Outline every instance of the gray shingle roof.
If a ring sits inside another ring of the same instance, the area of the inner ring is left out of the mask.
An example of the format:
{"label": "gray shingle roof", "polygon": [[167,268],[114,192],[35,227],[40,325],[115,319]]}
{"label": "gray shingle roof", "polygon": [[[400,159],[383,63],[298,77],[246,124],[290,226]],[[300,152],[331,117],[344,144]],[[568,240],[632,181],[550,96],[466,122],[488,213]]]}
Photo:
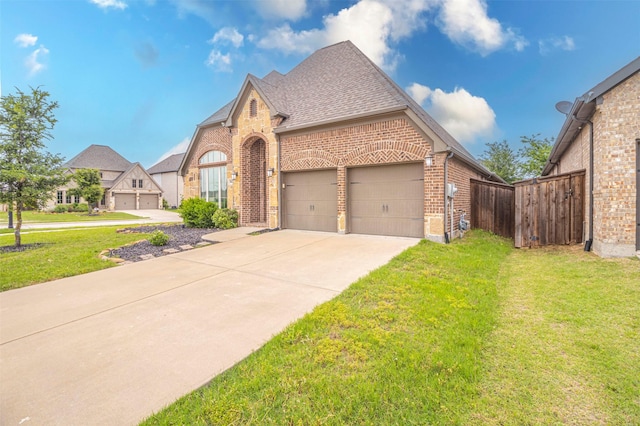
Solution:
{"label": "gray shingle roof", "polygon": [[221,108],[202,122],[198,126],[202,127],[213,124],[217,124],[226,120],[236,99],[235,98]]}
{"label": "gray shingle roof", "polygon": [[[262,79],[249,75],[244,84],[251,83],[262,93],[272,108],[272,112],[286,118],[276,130],[279,134],[288,130],[308,127],[322,123],[348,119],[352,117],[378,113],[395,109],[409,109],[454,152],[480,171],[488,175],[494,175],[484,167],[419,105],[350,41],[345,41],[318,50],[304,60],[284,76],[274,70]],[[218,123],[228,119],[234,113],[235,99],[199,125]]]}
{"label": "gray shingle roof", "polygon": [[74,169],[87,168],[92,168],[101,170],[118,171],[123,172],[129,169],[132,163],[127,160],[111,148],[107,146],[93,144],[71,159],[64,164],[65,167]]}
{"label": "gray shingle roof", "polygon": [[181,153],[179,154],[175,154],[170,156],[154,165],[147,170],[148,174],[153,174],[171,172],[177,172],[182,161],[186,153]]}

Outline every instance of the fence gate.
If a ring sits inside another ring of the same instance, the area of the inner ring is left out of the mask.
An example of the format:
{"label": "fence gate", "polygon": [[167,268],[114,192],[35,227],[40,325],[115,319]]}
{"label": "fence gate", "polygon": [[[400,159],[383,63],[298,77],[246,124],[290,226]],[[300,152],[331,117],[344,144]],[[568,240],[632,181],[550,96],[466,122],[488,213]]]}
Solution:
{"label": "fence gate", "polygon": [[585,171],[534,179],[515,183],[515,233],[514,237],[515,247],[531,247],[549,245],[558,245],[579,243],[583,241],[584,220],[585,180]]}
{"label": "fence gate", "polygon": [[507,238],[514,238],[514,216],[515,212],[514,193],[514,187],[509,185],[471,179],[471,213],[470,220],[472,227],[486,230]]}

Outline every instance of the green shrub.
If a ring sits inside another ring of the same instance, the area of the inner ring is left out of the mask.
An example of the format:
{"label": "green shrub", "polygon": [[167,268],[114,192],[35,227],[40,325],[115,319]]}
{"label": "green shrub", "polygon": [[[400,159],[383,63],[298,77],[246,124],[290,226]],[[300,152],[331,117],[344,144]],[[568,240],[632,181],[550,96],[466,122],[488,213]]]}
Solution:
{"label": "green shrub", "polygon": [[163,198],[162,201],[162,205],[164,210],[166,210],[170,208],[169,204],[167,200]]}
{"label": "green shrub", "polygon": [[208,202],[199,198],[191,198],[183,201],[181,204],[181,212],[180,214],[186,226],[200,228],[209,228],[214,226],[213,223],[212,218],[218,207],[216,203],[212,202]]}
{"label": "green shrub", "polygon": [[225,229],[229,229],[234,228],[238,226],[238,213],[236,210],[225,208],[219,209],[213,214],[212,219],[213,223],[216,228]]}
{"label": "green shrub", "polygon": [[69,211],[76,212],[88,212],[88,205],[84,203],[74,203],[70,206]]}
{"label": "green shrub", "polygon": [[151,235],[148,240],[152,245],[157,246],[163,246],[167,244],[170,238],[167,234],[162,231],[158,230],[155,230]]}
{"label": "green shrub", "polygon": [[68,211],[68,207],[67,205],[59,204],[57,205],[56,205],[53,211],[55,213],[65,213]]}

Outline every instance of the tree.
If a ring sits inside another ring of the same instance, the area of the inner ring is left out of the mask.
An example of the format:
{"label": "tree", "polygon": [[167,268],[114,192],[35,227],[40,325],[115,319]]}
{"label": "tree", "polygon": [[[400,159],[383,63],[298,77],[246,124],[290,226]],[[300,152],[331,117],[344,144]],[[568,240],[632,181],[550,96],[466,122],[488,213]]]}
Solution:
{"label": "tree", "polygon": [[100,173],[98,169],[92,169],[88,168],[86,169],[79,169],[73,174],[72,179],[77,183],[77,188],[68,190],[71,195],[76,195],[83,198],[87,202],[89,215],[92,210],[91,205],[98,202],[102,198],[104,191],[101,185]]}
{"label": "tree", "polygon": [[549,138],[540,139],[540,135],[539,133],[530,137],[521,136],[521,141],[525,146],[519,150],[519,154],[522,159],[521,162],[521,172],[523,176],[528,178],[533,177],[540,176],[553,148],[554,138],[548,139]]}
{"label": "tree", "polygon": [[69,181],[62,166],[64,159],[57,154],[53,155],[45,150],[45,140],[52,139],[51,131],[57,121],[53,112],[58,106],[57,102],[49,100],[49,93],[38,88],[31,88],[32,94],[26,94],[16,88],[17,94],[0,97],[0,201],[8,204],[9,209],[16,209],[15,246],[21,246],[22,212],[26,206],[36,206],[43,207],[47,200],[53,197],[55,189]]}
{"label": "tree", "polygon": [[491,142],[486,144],[488,148],[480,157],[480,160],[483,165],[510,184],[520,179],[520,162],[515,153],[508,144],[508,143],[505,139],[501,142]]}

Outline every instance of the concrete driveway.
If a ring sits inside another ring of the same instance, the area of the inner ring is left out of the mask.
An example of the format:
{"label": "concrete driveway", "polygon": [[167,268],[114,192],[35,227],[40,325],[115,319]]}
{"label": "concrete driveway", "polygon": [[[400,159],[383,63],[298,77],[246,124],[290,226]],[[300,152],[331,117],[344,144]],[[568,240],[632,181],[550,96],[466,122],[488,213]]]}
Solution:
{"label": "concrete driveway", "polygon": [[0,294],[0,425],[98,425],[135,424],[185,394],[201,386],[254,351],[289,324],[309,312],[317,305],[333,298],[359,277],[387,262],[398,253],[417,243],[418,239],[337,234],[286,230],[253,236],[245,235],[255,229],[242,228],[218,233],[222,243],[190,251],[6,292]]}

